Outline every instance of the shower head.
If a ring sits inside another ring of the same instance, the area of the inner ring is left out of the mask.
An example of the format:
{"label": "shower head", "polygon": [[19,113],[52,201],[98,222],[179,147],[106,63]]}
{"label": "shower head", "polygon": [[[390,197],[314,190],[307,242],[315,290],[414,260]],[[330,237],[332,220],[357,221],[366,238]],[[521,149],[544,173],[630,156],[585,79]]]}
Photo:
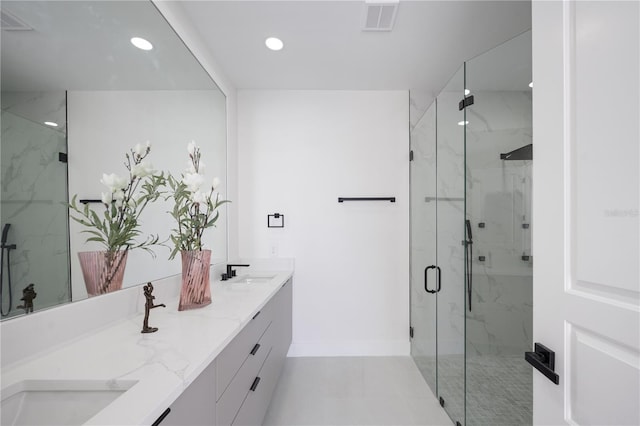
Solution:
{"label": "shower head", "polygon": [[522,147],[507,153],[500,154],[500,160],[532,160],[532,144],[529,144]]}

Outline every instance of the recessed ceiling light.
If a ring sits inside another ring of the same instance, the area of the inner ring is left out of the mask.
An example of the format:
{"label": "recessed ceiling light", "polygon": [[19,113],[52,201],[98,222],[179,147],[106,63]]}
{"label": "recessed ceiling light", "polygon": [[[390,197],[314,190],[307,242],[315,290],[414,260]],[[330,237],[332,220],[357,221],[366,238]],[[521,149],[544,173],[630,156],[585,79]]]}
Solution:
{"label": "recessed ceiling light", "polygon": [[147,40],[143,38],[138,37],[134,37],[129,41],[136,47],[142,50],[148,51],[149,50],[153,49],[153,45]]}
{"label": "recessed ceiling light", "polygon": [[530,82],[529,85],[530,88],[533,88],[533,82]]}
{"label": "recessed ceiling light", "polygon": [[282,41],[278,38],[274,37],[270,37],[265,40],[265,45],[270,49],[276,51],[278,51],[282,49],[284,45]]}
{"label": "recessed ceiling light", "polygon": [[457,123],[459,126],[464,126],[469,124],[469,121],[461,121]]}
{"label": "recessed ceiling light", "polygon": [[58,123],[53,122],[49,121],[45,121],[44,124],[48,126],[54,127],[58,127]]}
{"label": "recessed ceiling light", "polygon": [[471,93],[469,89],[465,89],[464,91],[464,95],[466,96],[470,94]]}

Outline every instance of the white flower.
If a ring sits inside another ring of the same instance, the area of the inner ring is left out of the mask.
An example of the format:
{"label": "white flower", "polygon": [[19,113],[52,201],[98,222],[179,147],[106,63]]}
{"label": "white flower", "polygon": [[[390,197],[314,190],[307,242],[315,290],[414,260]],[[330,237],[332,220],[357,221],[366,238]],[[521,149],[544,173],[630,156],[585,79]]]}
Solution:
{"label": "white flower", "polygon": [[102,191],[101,196],[102,203],[107,204],[107,205],[112,203],[113,199],[112,194],[111,192],[103,192]]}
{"label": "white flower", "polygon": [[142,178],[155,173],[155,169],[153,168],[152,164],[148,162],[143,161],[138,164],[133,165],[131,171],[134,176]]}
{"label": "white flower", "polygon": [[187,149],[190,156],[193,156],[196,150],[200,148],[198,146],[197,148],[195,141],[192,140],[188,145]]}
{"label": "white flower", "polygon": [[134,146],[133,151],[136,156],[141,157],[146,154],[147,147],[143,146],[139,143]]}
{"label": "white flower", "polygon": [[100,182],[109,188],[111,192],[116,192],[114,191],[125,189],[128,184],[128,178],[122,178],[114,174],[104,174]]}
{"label": "white flower", "polygon": [[122,207],[123,203],[123,201],[121,200],[117,200],[114,202],[116,207],[118,208]]}
{"label": "white flower", "polygon": [[185,173],[183,176],[182,183],[186,184],[188,192],[195,192],[199,190],[204,180],[203,176],[197,173]]}
{"label": "white flower", "polygon": [[200,191],[197,191],[192,193],[191,198],[190,196],[191,201],[197,204],[202,204],[207,203],[208,199],[208,195]]}
{"label": "white flower", "polygon": [[190,160],[187,165],[187,167],[185,171],[185,174],[193,174],[198,172],[196,171],[192,161]]}
{"label": "white flower", "polygon": [[118,190],[112,193],[112,199],[116,201],[120,201],[124,200],[124,193],[122,190]]}
{"label": "white flower", "polygon": [[214,190],[219,186],[221,182],[219,178],[215,176],[212,182],[212,189]]}

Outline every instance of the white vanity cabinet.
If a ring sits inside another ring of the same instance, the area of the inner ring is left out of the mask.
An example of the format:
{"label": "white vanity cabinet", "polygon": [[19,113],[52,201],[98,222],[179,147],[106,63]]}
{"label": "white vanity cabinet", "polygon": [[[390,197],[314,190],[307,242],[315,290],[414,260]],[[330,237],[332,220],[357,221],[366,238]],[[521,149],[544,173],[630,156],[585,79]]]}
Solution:
{"label": "white vanity cabinet", "polygon": [[179,425],[255,426],[261,424],[271,399],[272,394],[282,370],[292,337],[292,279],[289,279],[265,305],[247,324],[204,371],[182,394],[172,405],[168,414],[157,424],[162,426]]}
{"label": "white vanity cabinet", "polygon": [[292,282],[290,278],[259,313],[225,349],[216,360],[217,380],[216,425],[221,426],[236,425],[241,426],[260,425],[265,415],[274,389],[281,372],[291,341],[291,326],[292,307],[291,302]]}
{"label": "white vanity cabinet", "polygon": [[216,373],[215,360],[198,376],[171,406],[168,413],[165,412],[153,425],[168,426],[194,426],[215,425],[215,404],[212,404],[212,397],[215,393]]}

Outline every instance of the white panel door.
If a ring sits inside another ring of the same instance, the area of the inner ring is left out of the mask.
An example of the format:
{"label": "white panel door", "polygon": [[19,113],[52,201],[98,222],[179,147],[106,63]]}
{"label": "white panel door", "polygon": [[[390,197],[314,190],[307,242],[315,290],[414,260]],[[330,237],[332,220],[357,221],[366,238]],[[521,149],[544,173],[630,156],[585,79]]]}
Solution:
{"label": "white panel door", "polygon": [[534,270],[534,339],[556,352],[556,371],[559,375],[558,386],[534,370],[534,424],[640,425],[640,344],[639,225],[640,65],[640,1],[534,1],[532,6],[533,40],[533,147],[533,203],[535,228],[533,238]]}

